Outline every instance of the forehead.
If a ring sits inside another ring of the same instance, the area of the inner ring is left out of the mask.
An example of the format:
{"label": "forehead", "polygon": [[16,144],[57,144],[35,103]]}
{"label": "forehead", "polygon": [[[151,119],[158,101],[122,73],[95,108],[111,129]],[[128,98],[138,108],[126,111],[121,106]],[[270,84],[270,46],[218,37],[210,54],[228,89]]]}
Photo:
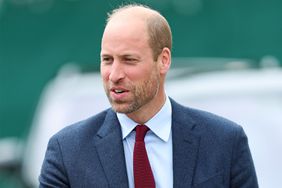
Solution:
{"label": "forehead", "polygon": [[[147,25],[145,21],[141,19],[138,19],[126,18],[124,19],[114,19],[109,22],[105,28],[103,38],[106,36],[112,35],[123,36],[133,37],[136,36],[143,37],[139,35],[142,34],[140,33],[147,34]],[[145,36],[144,34],[143,38]]]}
{"label": "forehead", "polygon": [[147,29],[147,25],[145,20],[141,18],[136,18],[128,16],[118,16],[120,17],[115,17],[109,21],[105,28],[102,40],[102,44],[101,45],[102,51],[104,50],[108,50],[112,49],[113,50],[129,48],[135,48],[141,50],[140,48],[148,48],[149,42]]}

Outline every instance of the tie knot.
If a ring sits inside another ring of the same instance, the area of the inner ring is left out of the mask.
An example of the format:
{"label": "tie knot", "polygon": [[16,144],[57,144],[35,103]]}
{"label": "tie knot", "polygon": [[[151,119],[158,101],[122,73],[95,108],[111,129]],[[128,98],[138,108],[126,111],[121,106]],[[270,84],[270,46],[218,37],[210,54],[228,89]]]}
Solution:
{"label": "tie knot", "polygon": [[143,143],[144,139],[144,138],[146,134],[149,129],[146,125],[138,125],[135,127],[136,133],[136,141],[142,141]]}

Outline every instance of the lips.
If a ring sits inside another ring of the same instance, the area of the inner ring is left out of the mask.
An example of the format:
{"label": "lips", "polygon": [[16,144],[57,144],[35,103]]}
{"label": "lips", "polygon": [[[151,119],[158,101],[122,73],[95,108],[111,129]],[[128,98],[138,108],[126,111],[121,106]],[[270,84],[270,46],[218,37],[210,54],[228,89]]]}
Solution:
{"label": "lips", "polygon": [[116,94],[121,94],[125,92],[128,92],[128,90],[123,88],[113,88],[112,87],[111,92],[114,92]]}
{"label": "lips", "polygon": [[115,92],[117,94],[123,93],[125,91],[123,90],[113,90],[113,92]]}
{"label": "lips", "polygon": [[111,88],[110,91],[111,91],[111,95],[112,99],[118,101],[123,100],[128,94],[129,92],[130,91],[124,88],[118,87],[114,87],[116,88]]}

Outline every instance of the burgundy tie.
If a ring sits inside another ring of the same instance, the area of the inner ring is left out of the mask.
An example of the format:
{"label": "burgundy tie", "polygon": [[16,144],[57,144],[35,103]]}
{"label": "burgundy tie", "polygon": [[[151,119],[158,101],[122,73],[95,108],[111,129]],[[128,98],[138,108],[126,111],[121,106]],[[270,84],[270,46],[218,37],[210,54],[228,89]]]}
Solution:
{"label": "burgundy tie", "polygon": [[134,150],[133,163],[134,174],[134,178],[135,188],[155,188],[155,183],[152,171],[150,165],[145,146],[144,139],[144,138],[146,134],[149,129],[147,126],[143,125],[137,125],[135,129],[136,130],[136,134]]}

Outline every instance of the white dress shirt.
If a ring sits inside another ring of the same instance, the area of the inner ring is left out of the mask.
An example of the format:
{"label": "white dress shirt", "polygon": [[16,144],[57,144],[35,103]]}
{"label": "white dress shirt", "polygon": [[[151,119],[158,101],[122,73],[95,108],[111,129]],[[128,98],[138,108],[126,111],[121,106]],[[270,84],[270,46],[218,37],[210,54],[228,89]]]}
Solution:
{"label": "white dress shirt", "polygon": [[[171,125],[172,119],[172,115],[171,104],[169,99],[167,96],[165,103],[159,112],[147,122],[144,124],[150,128],[150,129],[147,133],[144,140],[146,147],[147,153],[155,180],[156,188],[173,188],[173,168],[172,145]],[[125,156],[129,187],[134,188],[133,162],[133,153],[135,141],[135,131],[133,131],[135,126],[139,124],[135,122],[126,116],[125,114],[117,113],[117,116],[121,125],[122,130],[124,150]]]}

